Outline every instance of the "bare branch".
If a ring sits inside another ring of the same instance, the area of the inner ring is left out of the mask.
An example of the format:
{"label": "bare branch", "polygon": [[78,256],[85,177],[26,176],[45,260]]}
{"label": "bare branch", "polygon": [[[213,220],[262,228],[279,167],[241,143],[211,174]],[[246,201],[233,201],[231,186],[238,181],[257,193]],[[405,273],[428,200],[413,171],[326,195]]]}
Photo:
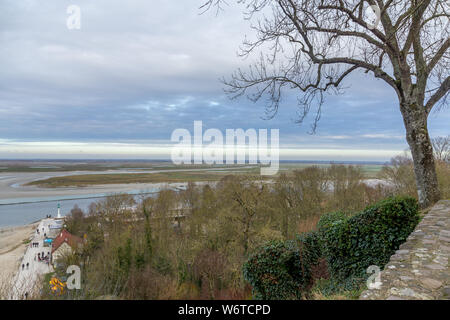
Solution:
{"label": "bare branch", "polygon": [[[229,80],[223,80],[227,87],[226,92],[233,98],[245,95],[253,102],[265,99],[268,119],[276,114],[286,90],[297,90],[302,93],[298,100],[298,104],[301,108],[298,122],[302,122],[311,110],[312,104],[317,105],[313,128],[313,132],[320,117],[325,92],[341,93],[346,78],[355,71],[370,72],[377,78],[381,79],[394,89],[402,106],[420,105],[423,113],[429,113],[433,106],[447,96],[449,63],[448,50],[450,44],[448,26],[448,6],[444,0],[361,0],[355,1],[339,0],[236,0],[238,4],[242,4],[256,36],[256,40],[245,40],[240,53],[244,58],[256,53],[260,53],[260,59],[246,70],[238,69]],[[366,15],[368,6],[378,6],[380,10],[380,25],[373,29]],[[221,4],[221,0],[208,0],[205,4],[210,8]],[[430,91],[430,87],[438,88]]]}
{"label": "bare branch", "polygon": [[448,95],[450,88],[450,76],[445,79],[445,80],[441,85],[438,90],[434,93],[425,105],[426,111],[429,114],[436,103],[444,97]]}
{"label": "bare branch", "polygon": [[447,50],[450,48],[450,38],[447,38],[444,43],[436,53],[429,63],[426,69],[428,74],[430,73],[442,58]]}

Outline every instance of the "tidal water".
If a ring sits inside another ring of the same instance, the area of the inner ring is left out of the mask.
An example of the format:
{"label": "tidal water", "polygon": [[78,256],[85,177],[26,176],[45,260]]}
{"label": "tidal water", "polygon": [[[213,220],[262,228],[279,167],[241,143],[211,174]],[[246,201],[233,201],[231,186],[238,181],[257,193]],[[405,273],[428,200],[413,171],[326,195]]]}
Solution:
{"label": "tidal water", "polygon": [[[71,209],[76,205],[86,212],[88,212],[88,206],[92,203],[103,199],[110,194],[90,194],[92,195],[57,197],[10,199],[4,199],[0,201],[0,228],[12,227],[29,224],[40,220],[48,215],[57,216],[57,205],[60,204],[62,217],[69,214]],[[128,192],[127,193],[135,196],[136,200],[143,194],[147,196],[155,196],[159,190],[158,188],[151,188],[142,193],[142,190],[136,190]]]}
{"label": "tidal water", "polygon": [[29,203],[7,204],[0,205],[0,228],[24,225],[38,221],[50,214],[55,218],[57,215],[57,204],[60,203],[61,209],[61,215],[67,215],[74,206],[76,204],[82,209],[86,211],[90,203],[103,199],[101,198],[90,198],[88,199],[83,199],[51,201]]}

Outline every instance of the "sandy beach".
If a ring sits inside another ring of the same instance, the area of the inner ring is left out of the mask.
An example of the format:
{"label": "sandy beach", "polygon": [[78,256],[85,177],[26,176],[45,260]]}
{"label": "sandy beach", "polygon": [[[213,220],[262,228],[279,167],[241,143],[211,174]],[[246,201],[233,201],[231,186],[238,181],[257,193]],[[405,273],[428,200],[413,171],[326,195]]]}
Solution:
{"label": "sandy beach", "polygon": [[7,281],[12,278],[14,274],[18,271],[19,265],[27,246],[23,241],[29,239],[33,233],[38,224],[39,223],[35,223],[24,226],[10,228],[0,229],[0,265],[1,269],[0,276],[0,291]]}

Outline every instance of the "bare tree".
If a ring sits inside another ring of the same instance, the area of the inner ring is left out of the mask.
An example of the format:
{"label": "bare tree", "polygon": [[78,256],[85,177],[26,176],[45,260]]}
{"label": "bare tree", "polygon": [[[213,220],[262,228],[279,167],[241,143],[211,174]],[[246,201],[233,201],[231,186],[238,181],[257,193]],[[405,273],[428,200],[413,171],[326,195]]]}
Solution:
{"label": "bare tree", "polygon": [[84,213],[82,209],[81,210],[77,204],[75,204],[73,208],[70,210],[72,219],[76,220],[80,220],[84,217]]}
{"label": "bare tree", "polygon": [[448,137],[438,137],[431,139],[434,152],[434,155],[437,160],[450,162],[450,136],[446,136]]}
{"label": "bare tree", "polygon": [[[226,90],[233,98],[245,95],[255,102],[264,96],[268,97],[267,111],[269,118],[275,115],[286,89],[300,90],[299,104],[300,108],[299,119],[300,124],[310,112],[311,107],[315,107],[315,119],[311,128],[314,133],[320,117],[325,92],[341,92],[344,80],[351,74],[360,71],[371,74],[376,78],[382,80],[396,92],[406,131],[406,138],[412,153],[420,203],[424,207],[431,205],[440,198],[431,143],[427,127],[427,119],[433,107],[445,105],[450,87],[449,64],[449,2],[443,0],[239,0],[256,33],[256,40],[245,40],[240,53],[245,57],[259,51],[259,59],[246,70],[238,69],[229,80],[224,80],[227,86]],[[222,0],[208,0],[202,8],[220,7]],[[370,15],[371,9],[379,19],[373,23]]]}

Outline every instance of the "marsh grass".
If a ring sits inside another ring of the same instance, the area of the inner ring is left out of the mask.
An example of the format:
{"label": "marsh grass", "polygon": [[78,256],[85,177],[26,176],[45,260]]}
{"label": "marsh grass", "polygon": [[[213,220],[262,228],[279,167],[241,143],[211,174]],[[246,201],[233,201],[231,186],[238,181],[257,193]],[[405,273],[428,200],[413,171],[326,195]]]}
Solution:
{"label": "marsh grass", "polygon": [[[186,171],[172,172],[143,173],[97,174],[73,175],[60,177],[56,177],[40,180],[32,181],[26,185],[34,185],[51,188],[60,187],[81,187],[94,185],[115,184],[148,183],[169,183],[178,182],[201,181],[215,181],[219,180],[226,175],[231,174],[228,172],[211,172],[207,171],[201,172],[192,172]],[[236,168],[235,171],[241,171],[246,172],[250,169],[242,169]]]}

